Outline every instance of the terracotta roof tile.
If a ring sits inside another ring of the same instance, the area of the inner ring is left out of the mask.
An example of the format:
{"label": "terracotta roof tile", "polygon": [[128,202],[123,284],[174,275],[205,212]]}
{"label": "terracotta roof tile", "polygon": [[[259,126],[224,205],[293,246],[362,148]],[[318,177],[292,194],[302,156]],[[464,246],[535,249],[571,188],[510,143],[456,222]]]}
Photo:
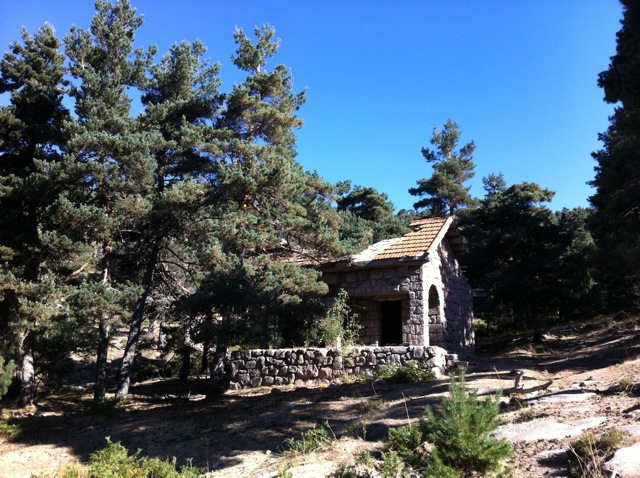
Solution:
{"label": "terracotta roof tile", "polygon": [[430,248],[440,233],[447,222],[449,218],[428,218],[413,221],[409,226],[414,230],[408,233],[375,256],[373,260],[379,260],[409,258],[417,258],[423,256]]}

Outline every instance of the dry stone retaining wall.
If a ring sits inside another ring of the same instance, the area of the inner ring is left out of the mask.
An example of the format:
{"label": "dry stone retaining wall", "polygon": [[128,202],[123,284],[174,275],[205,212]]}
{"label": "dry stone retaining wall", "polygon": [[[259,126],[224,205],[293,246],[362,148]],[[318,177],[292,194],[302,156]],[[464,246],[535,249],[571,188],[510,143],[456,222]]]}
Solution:
{"label": "dry stone retaining wall", "polygon": [[444,373],[457,364],[458,358],[456,354],[448,354],[446,350],[435,346],[426,347],[418,346],[391,346],[387,347],[358,347],[341,350],[332,348],[280,349],[260,349],[235,351],[230,356],[231,378],[231,389],[238,389],[262,386],[289,385],[327,385],[333,380],[344,375],[372,376],[375,371],[386,364],[393,363],[403,364],[412,360],[421,361],[436,372]]}

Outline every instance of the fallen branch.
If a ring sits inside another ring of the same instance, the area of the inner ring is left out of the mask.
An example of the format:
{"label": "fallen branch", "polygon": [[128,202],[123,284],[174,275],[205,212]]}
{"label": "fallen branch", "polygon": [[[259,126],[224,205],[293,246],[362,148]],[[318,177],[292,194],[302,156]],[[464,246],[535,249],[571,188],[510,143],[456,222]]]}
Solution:
{"label": "fallen branch", "polygon": [[496,389],[486,389],[480,390],[476,393],[479,396],[495,394],[499,392],[504,396],[522,394],[526,394],[541,390],[545,390],[554,382],[550,381],[543,384],[532,387],[526,388],[523,386],[522,381],[524,377],[524,370],[518,370],[511,373],[516,375],[514,381],[514,386],[509,388]]}

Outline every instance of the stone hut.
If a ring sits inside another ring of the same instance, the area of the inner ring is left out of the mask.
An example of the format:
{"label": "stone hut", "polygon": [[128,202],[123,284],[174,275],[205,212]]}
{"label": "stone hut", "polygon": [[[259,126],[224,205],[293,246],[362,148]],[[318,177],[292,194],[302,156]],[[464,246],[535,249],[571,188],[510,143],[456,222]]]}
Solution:
{"label": "stone hut", "polygon": [[348,292],[352,309],[357,313],[362,326],[359,339],[363,345],[380,345],[440,346],[450,352],[464,354],[473,352],[474,342],[472,291],[456,258],[464,249],[463,238],[452,217],[414,220],[410,225],[412,231],[401,237],[382,241],[347,259],[322,265],[323,279],[329,286],[331,296],[335,296],[341,288]]}

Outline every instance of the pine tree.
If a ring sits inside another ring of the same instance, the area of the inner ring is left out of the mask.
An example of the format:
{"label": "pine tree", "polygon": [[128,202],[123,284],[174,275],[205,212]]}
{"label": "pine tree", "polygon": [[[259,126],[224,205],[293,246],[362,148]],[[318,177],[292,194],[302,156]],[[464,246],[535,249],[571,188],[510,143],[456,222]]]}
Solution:
{"label": "pine tree", "polygon": [[215,149],[215,132],[213,125],[219,113],[222,97],[218,92],[218,65],[210,65],[201,58],[207,50],[200,42],[175,44],[160,63],[151,69],[151,75],[141,102],[147,107],[141,120],[145,131],[153,131],[157,135],[151,150],[155,158],[154,186],[148,198],[152,206],[139,231],[140,237],[133,243],[138,244],[135,257],[139,259],[133,266],[144,271],[141,283],[143,290],[135,305],[119,378],[117,396],[124,396],[129,392],[130,372],[142,326],[146,304],[156,284],[154,277],[160,266],[165,277],[175,277],[180,274],[181,265],[172,274],[173,264],[186,262],[181,250],[195,238],[194,225],[205,207],[206,177],[212,173],[213,163],[206,151]]}
{"label": "pine tree", "polygon": [[598,78],[598,85],[604,89],[606,103],[621,104],[621,108],[616,109],[615,121],[618,127],[640,140],[640,77],[638,73],[640,69],[640,6],[634,0],[621,0],[623,8],[622,28],[617,33],[617,43],[616,54],[612,57],[608,70],[601,73]]}
{"label": "pine tree", "polygon": [[640,186],[640,8],[636,1],[622,0],[623,10],[622,28],[617,34],[617,49],[608,69],[599,75],[599,85],[605,90],[605,101],[618,105],[612,118],[609,130],[599,136],[604,148],[592,154],[597,162],[595,179],[589,183],[596,188],[595,194],[589,199],[595,211],[590,221],[590,226],[598,248],[596,262],[601,281],[607,284],[609,306],[617,310],[632,306],[637,308],[640,304],[640,219],[640,197],[638,193]]}
{"label": "pine tree", "polygon": [[305,91],[295,94],[289,69],[280,64],[271,71],[266,70],[267,60],[277,52],[279,43],[272,28],[255,29],[256,43],[251,42],[242,30],[236,30],[235,37],[238,49],[233,59],[234,64],[249,74],[245,82],[235,86],[226,101],[226,109],[218,126],[223,137],[227,138],[222,146],[223,152],[216,164],[212,187],[213,213],[216,217],[214,234],[218,241],[210,273],[196,297],[206,297],[200,304],[217,319],[216,348],[213,359],[210,386],[207,395],[209,399],[224,391],[226,379],[225,360],[227,347],[237,339],[238,331],[253,320],[260,319],[267,322],[274,316],[274,311],[298,306],[307,299],[311,301],[327,289],[320,281],[318,272],[286,259],[299,254],[310,260],[340,249],[337,234],[339,219],[330,202],[333,188],[316,175],[307,173],[295,160],[295,129],[302,127],[302,120],[295,114],[305,101]]}
{"label": "pine tree", "polygon": [[0,261],[3,265],[0,295],[3,314],[3,338],[13,337],[6,346],[12,348],[18,360],[22,383],[19,401],[22,406],[31,404],[35,396],[36,353],[39,329],[46,327],[52,317],[60,312],[60,294],[54,283],[67,273],[66,267],[73,262],[65,243],[60,237],[50,217],[50,209],[60,193],[60,185],[55,179],[66,144],[63,124],[69,117],[68,112],[62,104],[65,72],[63,56],[53,28],[47,24],[33,36],[23,29],[23,43],[13,43],[10,51],[3,56],[0,66],[0,93],[10,93],[10,105],[0,108]]}
{"label": "pine tree", "polygon": [[557,311],[556,292],[558,286],[553,273],[563,249],[559,239],[556,217],[544,204],[552,199],[554,193],[535,184],[526,182],[507,187],[501,175],[492,175],[484,179],[486,195],[477,208],[468,208],[459,214],[458,220],[468,245],[468,250],[462,260],[471,283],[485,292],[486,297],[478,302],[478,313],[486,312],[485,317],[494,322],[498,322],[522,325],[533,328],[536,338],[540,338],[542,320]]}
{"label": "pine tree", "polygon": [[[99,329],[95,401],[104,401],[106,365],[110,329],[122,308],[134,292],[125,285],[128,279],[126,271],[120,268],[124,246],[119,241],[129,239],[126,231],[135,230],[150,207],[147,196],[152,184],[156,161],[148,152],[155,139],[154,135],[143,132],[137,120],[131,117],[131,100],[126,91],[127,87],[140,88],[146,81],[145,75],[155,51],[152,47],[147,53],[133,48],[136,29],[142,24],[142,19],[131,6],[128,0],[121,0],[113,4],[103,0],[98,0],[89,32],[74,26],[65,39],[66,49],[70,62],[70,71],[77,82],[72,90],[77,118],[69,127],[70,135],[69,145],[70,153],[66,174],[75,183],[67,195],[66,216],[77,237],[95,248],[95,261],[87,271],[85,287],[92,291],[102,310],[95,319]],[[98,307],[87,307],[97,311]]]}
{"label": "pine tree", "polygon": [[472,141],[461,147],[456,151],[461,133],[456,123],[449,119],[445,124],[441,132],[436,125],[430,142],[436,149],[423,148],[422,153],[427,162],[431,164],[434,171],[430,179],[422,179],[417,181],[418,187],[409,189],[409,193],[414,196],[425,197],[414,204],[415,209],[425,209],[424,213],[430,216],[438,217],[454,215],[461,208],[473,204],[473,200],[469,194],[469,187],[465,187],[465,183],[475,175],[475,165],[472,158],[476,146]]}

